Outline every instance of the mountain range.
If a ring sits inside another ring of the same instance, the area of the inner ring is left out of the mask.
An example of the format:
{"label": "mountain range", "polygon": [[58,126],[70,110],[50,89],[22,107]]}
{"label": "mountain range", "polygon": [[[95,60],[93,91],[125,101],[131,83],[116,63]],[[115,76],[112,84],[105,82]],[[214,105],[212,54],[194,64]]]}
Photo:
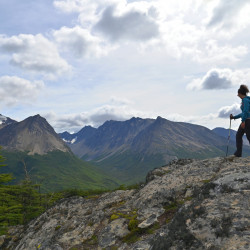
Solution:
{"label": "mountain range", "polygon": [[[71,134],[67,132],[57,134],[49,123],[39,115],[32,116],[20,122],[14,120],[1,115],[0,142],[1,150],[6,159],[7,166],[0,169],[0,173],[5,172],[13,173],[16,178],[14,182],[17,183],[28,176],[37,183],[42,183],[42,191],[48,191],[59,190],[67,188],[98,189],[109,189],[124,184],[128,185],[144,181],[145,177],[150,170],[168,163],[173,160],[181,158],[192,158],[201,159],[219,156],[225,156],[228,141],[223,135],[224,130],[210,130],[202,126],[180,122],[173,122],[163,118],[152,119],[132,118],[126,121],[107,121],[97,129],[88,125],[76,133]],[[232,154],[236,144],[232,139],[229,143],[229,154]],[[244,147],[246,156],[250,154],[249,147]]]}
{"label": "mountain range", "polygon": [[[202,126],[187,123],[170,121],[161,117],[157,117],[157,119],[143,119],[135,117],[126,121],[108,121],[98,128],[94,128],[89,126],[85,127],[78,132],[73,134],[66,132],[59,134],[77,156],[83,159],[91,162],[110,175],[126,183],[142,182],[147,172],[154,168],[165,164],[172,160],[179,158],[196,158],[201,159],[218,156],[225,156],[228,140],[223,136],[217,136],[219,134]],[[232,139],[229,143],[229,154],[232,154],[236,143]],[[250,149],[246,149],[247,155]]]}

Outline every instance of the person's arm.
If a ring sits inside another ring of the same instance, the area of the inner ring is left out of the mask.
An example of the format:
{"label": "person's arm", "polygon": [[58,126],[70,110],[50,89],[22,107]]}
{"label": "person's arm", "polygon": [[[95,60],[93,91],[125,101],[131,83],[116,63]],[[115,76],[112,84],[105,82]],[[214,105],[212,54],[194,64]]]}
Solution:
{"label": "person's arm", "polygon": [[232,119],[238,119],[242,117],[242,113],[241,113],[237,115],[232,117]]}

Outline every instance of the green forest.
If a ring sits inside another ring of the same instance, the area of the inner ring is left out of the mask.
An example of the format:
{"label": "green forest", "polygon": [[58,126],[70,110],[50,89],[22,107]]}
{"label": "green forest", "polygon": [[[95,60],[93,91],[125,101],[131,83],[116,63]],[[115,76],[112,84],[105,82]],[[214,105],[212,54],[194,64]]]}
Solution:
{"label": "green forest", "polygon": [[[38,216],[60,199],[76,195],[83,196],[87,196],[101,193],[107,191],[105,190],[83,191],[75,189],[56,192],[42,193],[40,190],[40,185],[36,184],[33,184],[27,173],[25,178],[17,184],[11,184],[14,178],[11,173],[5,173],[0,175],[0,235],[4,235],[7,234],[7,231],[10,226],[21,225],[27,224],[31,220]],[[0,167],[4,169],[6,159],[0,153]]]}
{"label": "green forest", "polygon": [[[40,214],[56,200],[60,198],[59,192],[57,195],[49,194],[40,194],[40,185],[33,185],[28,176],[18,184],[14,185],[8,184],[15,178],[10,174],[0,174],[0,235],[6,234],[8,227],[20,224],[25,224]],[[4,167],[5,158],[0,154],[0,168]]]}

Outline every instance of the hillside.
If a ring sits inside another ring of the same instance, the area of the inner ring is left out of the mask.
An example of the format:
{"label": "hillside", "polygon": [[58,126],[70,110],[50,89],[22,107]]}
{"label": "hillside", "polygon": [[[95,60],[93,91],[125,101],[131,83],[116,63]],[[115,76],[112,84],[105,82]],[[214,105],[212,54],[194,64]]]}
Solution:
{"label": "hillside", "polygon": [[[228,138],[229,134],[229,130],[224,128],[218,127],[216,129],[215,127],[212,131],[218,135],[223,137]],[[237,131],[231,129],[230,132],[230,140],[234,142],[236,141],[236,135]],[[249,143],[246,137],[246,135],[244,135],[243,138],[243,144],[249,147]]]}
{"label": "hillside", "polygon": [[15,179],[11,183],[16,184],[25,179],[27,173],[32,181],[41,185],[42,192],[50,192],[59,191],[65,189],[81,189],[85,190],[96,189],[112,189],[122,184],[117,180],[107,175],[91,164],[83,161],[72,154],[73,153],[58,151],[53,151],[43,155],[30,155],[24,152],[16,151],[17,152],[1,151],[1,154],[6,158],[5,162],[6,166],[0,169],[0,173],[12,173]]}
{"label": "hillside", "polygon": [[[68,145],[74,153],[83,159],[90,161],[108,174],[113,176],[123,182],[132,184],[133,183],[143,181],[148,171],[165,164],[174,159],[187,158],[191,158],[204,159],[210,157],[221,156],[225,156],[227,144],[227,138],[218,135],[212,131],[202,126],[187,123],[177,122],[172,122],[159,116],[157,119],[149,119],[133,118],[124,122],[120,121],[108,121],[98,128],[85,127],[79,133],[73,134],[59,134],[62,138],[67,135]],[[229,149],[229,154],[233,154],[235,147],[234,142],[230,140]]]}
{"label": "hillside", "polygon": [[1,249],[15,249],[22,250],[39,248],[48,250],[61,249],[114,249],[135,250],[142,249],[162,250],[179,249],[188,250],[221,249],[234,250],[249,249],[250,197],[250,158],[239,158],[230,157],[226,158],[217,158],[202,160],[193,160],[189,159],[175,161],[170,164],[154,170],[147,175],[147,181],[139,189],[127,190],[120,190],[93,197],[75,197],[63,199],[39,217],[25,226],[14,227],[9,230],[9,235],[2,237]]}

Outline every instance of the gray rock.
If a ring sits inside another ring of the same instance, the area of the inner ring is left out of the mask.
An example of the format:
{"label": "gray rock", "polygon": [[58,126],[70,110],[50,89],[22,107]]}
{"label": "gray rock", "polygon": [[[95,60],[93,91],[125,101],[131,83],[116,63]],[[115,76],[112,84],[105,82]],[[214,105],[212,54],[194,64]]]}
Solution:
{"label": "gray rock", "polygon": [[154,214],[151,215],[151,216],[139,224],[138,227],[144,229],[142,228],[147,228],[152,225],[156,222],[158,221],[157,218],[158,217]]}
{"label": "gray rock", "polygon": [[249,232],[250,216],[250,157],[248,158],[217,158],[205,160],[175,160],[168,165],[151,171],[147,178],[147,183],[138,190],[132,190],[109,192],[95,198],[85,199],[81,197],[75,197],[64,199],[59,202],[25,227],[13,227],[9,229],[8,237],[1,236],[0,243],[3,249],[16,249],[20,250],[33,249],[68,249],[72,248],[79,249],[117,249],[121,250],[142,249],[189,249],[249,249],[250,236]]}

